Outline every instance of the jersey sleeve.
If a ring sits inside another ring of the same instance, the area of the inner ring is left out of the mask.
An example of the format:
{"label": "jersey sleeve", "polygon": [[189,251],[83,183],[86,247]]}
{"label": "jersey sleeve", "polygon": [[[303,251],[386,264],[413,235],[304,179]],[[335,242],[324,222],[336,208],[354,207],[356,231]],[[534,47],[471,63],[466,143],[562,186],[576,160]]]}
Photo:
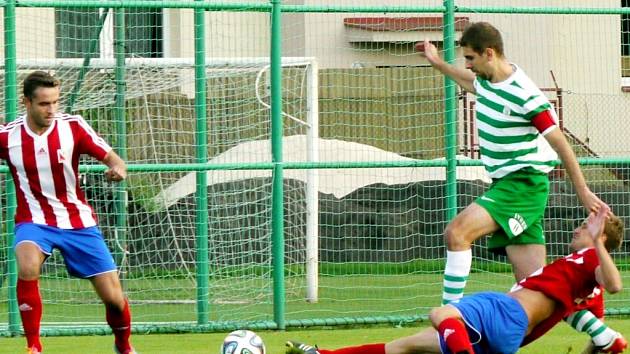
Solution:
{"label": "jersey sleeve", "polygon": [[[531,121],[535,117],[542,112],[547,111],[554,111],[548,99],[544,95],[540,94],[536,94],[529,97],[522,102],[522,107],[525,118]],[[557,117],[555,117],[556,123],[557,121]],[[553,112],[554,117],[556,112]]]}
{"label": "jersey sleeve", "polygon": [[100,161],[104,159],[107,154],[112,150],[111,146],[105,142],[81,116],[76,122],[74,129],[77,142],[77,149],[80,154],[87,154]]}

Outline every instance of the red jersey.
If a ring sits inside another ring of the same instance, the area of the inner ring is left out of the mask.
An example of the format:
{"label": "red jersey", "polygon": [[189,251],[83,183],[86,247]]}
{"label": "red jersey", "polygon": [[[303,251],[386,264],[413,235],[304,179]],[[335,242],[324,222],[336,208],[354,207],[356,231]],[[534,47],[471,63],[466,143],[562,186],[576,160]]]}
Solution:
{"label": "red jersey", "polygon": [[544,293],[548,297],[557,301],[555,312],[548,318],[536,326],[523,342],[523,346],[538,338],[567,316],[576,311],[584,309],[589,309],[598,317],[602,318],[604,313],[603,292],[595,277],[595,270],[599,265],[599,260],[594,248],[586,248],[559,259],[535,272],[520,282],[515,288],[526,288]]}
{"label": "red jersey", "polygon": [[96,225],[96,216],[80,188],[78,169],[80,154],[88,154],[101,161],[112,148],[103,139],[99,137],[81,116],[58,113],[47,131],[40,135],[34,134],[26,123],[26,117],[22,116],[0,128],[0,158],[5,159],[11,171],[16,188],[17,206],[15,223],[29,222],[67,229],[77,229]]}

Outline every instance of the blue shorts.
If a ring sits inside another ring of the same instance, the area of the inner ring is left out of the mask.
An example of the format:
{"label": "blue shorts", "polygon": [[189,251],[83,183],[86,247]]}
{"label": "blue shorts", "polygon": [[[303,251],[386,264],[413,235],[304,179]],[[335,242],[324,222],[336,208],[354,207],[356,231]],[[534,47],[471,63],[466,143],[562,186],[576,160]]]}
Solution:
{"label": "blue shorts", "polygon": [[94,226],[80,229],[66,229],[31,223],[19,223],[15,229],[15,237],[13,245],[13,250],[19,243],[28,242],[35,243],[46,256],[50,256],[55,248],[59,250],[63,257],[69,274],[81,278],[89,278],[103,273],[116,271],[117,267],[98,227]]}
{"label": "blue shorts", "polygon": [[[503,293],[491,292],[481,292],[464,297],[458,302],[448,304],[457,308],[462,315],[473,347],[476,354],[509,354],[516,353],[519,349],[526,333],[528,326],[528,317],[519,302]],[[439,336],[441,351],[446,354],[452,353],[446,346],[443,338]]]}

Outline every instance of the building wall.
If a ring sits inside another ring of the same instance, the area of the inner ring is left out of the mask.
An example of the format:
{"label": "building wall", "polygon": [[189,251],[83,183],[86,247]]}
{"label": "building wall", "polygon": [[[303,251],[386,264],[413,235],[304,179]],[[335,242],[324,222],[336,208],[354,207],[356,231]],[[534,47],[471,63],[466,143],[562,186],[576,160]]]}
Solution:
{"label": "building wall", "polygon": [[[630,141],[623,136],[625,129],[610,129],[610,126],[626,126],[626,113],[630,110],[629,94],[621,91],[620,28],[619,15],[540,15],[518,14],[476,14],[456,14],[469,17],[471,21],[488,21],[496,25],[504,35],[507,57],[524,69],[540,87],[552,87],[556,85],[565,90],[564,125],[597,151],[606,155],[617,155],[630,152]],[[347,17],[372,17],[441,16],[437,14],[329,13],[297,14],[286,13],[283,17],[283,55],[288,56],[312,56],[317,58],[321,69],[390,67],[395,66],[427,66],[426,60],[413,51],[414,35],[419,41],[428,36],[435,36],[439,31],[401,33],[402,42],[349,43],[348,30],[342,20]],[[209,57],[263,57],[269,55],[270,25],[269,14],[265,13],[206,11],[206,47]],[[54,57],[55,41],[54,10],[38,8],[17,8],[17,51],[19,59]],[[165,57],[193,57],[194,53],[193,10],[167,9],[164,16],[165,30]],[[521,0],[518,7],[619,7],[619,0]],[[387,6],[442,6],[442,1],[419,0],[391,0]],[[503,0],[457,0],[459,6],[497,7],[506,5]],[[382,6],[382,0],[346,0],[344,6]],[[328,0],[285,0],[283,4],[334,5]],[[460,51],[456,64],[463,65]],[[0,36],[0,43],[4,45],[4,38]]]}
{"label": "building wall", "polygon": [[[16,25],[17,57],[21,59],[32,58],[54,58],[55,52],[55,18],[53,9],[39,8],[18,8],[16,11]],[[0,45],[4,48],[5,43],[4,36],[0,36]],[[4,34],[4,21],[0,21],[0,31]],[[4,51],[0,51],[0,57],[4,59]],[[0,14],[4,17],[4,10],[0,9]]]}

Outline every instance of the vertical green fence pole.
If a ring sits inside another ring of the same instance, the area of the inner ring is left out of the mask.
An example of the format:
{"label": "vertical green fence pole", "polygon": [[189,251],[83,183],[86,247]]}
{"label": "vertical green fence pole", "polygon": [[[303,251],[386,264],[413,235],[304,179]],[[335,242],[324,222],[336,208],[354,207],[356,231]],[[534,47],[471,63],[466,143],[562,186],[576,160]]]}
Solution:
{"label": "vertical green fence pole", "polygon": [[282,107],[282,74],[281,21],[281,0],[271,0],[271,51],[270,55],[271,89],[271,130],[272,162],[274,163],[272,185],[272,249],[273,271],[273,285],[274,319],[279,329],[285,330],[285,295],[284,272],[284,245],[283,174],[282,140],[283,136]]}
{"label": "vertical green fence pole", "polygon": [[[456,83],[448,77],[444,75],[445,111],[445,156],[447,161],[445,194],[446,196],[447,220],[453,219],[457,212],[457,176],[456,171],[457,163],[456,159],[457,143],[457,92]],[[445,11],[443,16],[444,30],[443,36],[444,50],[444,58],[446,62],[453,63],[455,59],[455,32],[454,28],[455,14],[455,9],[454,0],[444,0]]]}
{"label": "vertical green fence pole", "polygon": [[[9,0],[5,2],[4,11],[4,24],[5,58],[4,62],[5,66],[5,115],[7,123],[16,119],[17,113],[17,73],[16,50],[16,20],[15,16],[16,0]],[[7,246],[8,278],[8,330],[13,335],[19,335],[20,323],[16,295],[17,273],[17,267],[14,254],[10,249],[14,239],[14,216],[16,208],[16,204],[15,187],[9,174],[6,174],[6,190],[7,196],[6,207],[7,205],[6,218]]]}
{"label": "vertical green fence pole", "polygon": [[[206,324],[209,319],[209,283],[208,248],[208,211],[207,188],[207,171],[197,171],[196,176],[196,267],[197,289],[197,323],[201,325]],[[194,9],[195,62],[195,102],[196,124],[196,159],[198,163],[207,163],[207,134],[206,99],[205,46],[205,11],[201,9]]]}
{"label": "vertical green fence pole", "polygon": [[[126,91],[125,74],[125,8],[118,8],[114,10],[114,38],[115,72],[116,95],[115,104],[116,140],[116,151],[123,160],[127,161],[127,144],[125,100]],[[115,186],[115,208],[116,226],[115,230],[116,238],[119,247],[115,247],[115,254],[117,263],[121,270],[123,266],[124,252],[126,252],[127,234],[127,185],[126,181],[122,181]],[[121,280],[125,272],[120,272]],[[100,16],[104,19],[105,15]],[[109,11],[107,8],[103,11]]]}

